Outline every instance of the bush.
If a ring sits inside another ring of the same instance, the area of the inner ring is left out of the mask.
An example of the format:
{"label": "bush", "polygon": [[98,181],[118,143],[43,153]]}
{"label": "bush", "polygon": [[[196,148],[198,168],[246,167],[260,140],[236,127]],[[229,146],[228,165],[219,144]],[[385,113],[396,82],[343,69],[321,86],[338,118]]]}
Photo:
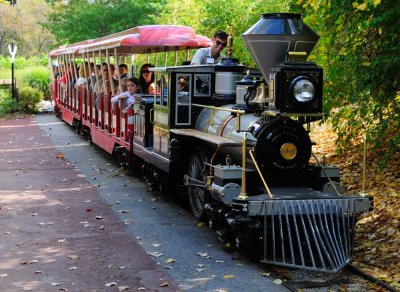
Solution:
{"label": "bush", "polygon": [[14,99],[13,100],[9,90],[6,90],[0,89],[0,117],[2,117],[7,114],[12,112],[18,110],[19,106],[18,102]]}
{"label": "bush", "polygon": [[[44,53],[41,58],[35,56],[28,58],[27,58],[20,56],[16,56],[14,62],[14,68],[17,69],[22,69],[27,67],[36,66],[47,66],[48,64],[48,58]],[[0,56],[0,68],[5,68],[10,69],[11,67],[11,61],[10,63],[11,57],[9,56],[5,57],[1,55]]]}
{"label": "bush", "polygon": [[44,99],[46,100],[50,99],[51,95],[49,89],[50,75],[48,68],[40,66],[41,67],[30,67],[25,69],[19,73],[19,82],[22,87],[27,86],[37,89],[42,92]]}
{"label": "bush", "polygon": [[29,113],[34,113],[38,111],[38,103],[43,100],[43,94],[39,89],[31,87],[27,86],[29,87],[23,87],[19,92],[19,96],[20,102],[19,100],[20,109],[25,111]]}

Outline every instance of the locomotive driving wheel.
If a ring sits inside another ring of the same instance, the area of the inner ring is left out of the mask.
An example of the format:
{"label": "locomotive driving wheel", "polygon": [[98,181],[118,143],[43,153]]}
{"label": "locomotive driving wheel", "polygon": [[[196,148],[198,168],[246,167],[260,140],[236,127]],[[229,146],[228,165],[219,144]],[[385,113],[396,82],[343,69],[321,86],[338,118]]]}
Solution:
{"label": "locomotive driving wheel", "polygon": [[188,199],[190,208],[193,215],[195,217],[198,219],[203,219],[205,214],[204,209],[205,204],[208,200],[208,196],[206,186],[206,174],[208,167],[206,164],[207,162],[207,156],[201,152],[197,152],[191,156],[189,161],[187,175],[189,177],[188,192]]}

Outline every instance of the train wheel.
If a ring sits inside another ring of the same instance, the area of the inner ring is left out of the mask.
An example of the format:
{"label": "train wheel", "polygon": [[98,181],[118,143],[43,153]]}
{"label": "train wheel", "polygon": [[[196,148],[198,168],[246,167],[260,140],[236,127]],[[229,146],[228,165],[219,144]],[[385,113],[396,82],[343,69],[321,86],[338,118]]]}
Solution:
{"label": "train wheel", "polygon": [[[205,204],[208,200],[206,187],[196,186],[189,184],[188,187],[188,199],[190,208],[193,215],[198,219],[204,219],[205,213],[204,208]],[[205,176],[207,165],[206,167],[207,159],[203,153],[199,152],[191,156],[188,169],[188,176],[193,179],[199,181],[205,182]]]}

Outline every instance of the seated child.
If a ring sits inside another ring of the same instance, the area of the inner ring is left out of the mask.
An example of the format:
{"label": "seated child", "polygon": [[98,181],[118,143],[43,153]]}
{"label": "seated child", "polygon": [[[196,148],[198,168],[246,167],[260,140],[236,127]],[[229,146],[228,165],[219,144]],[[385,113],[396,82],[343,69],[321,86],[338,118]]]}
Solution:
{"label": "seated child", "polygon": [[118,103],[116,102],[121,101],[120,106],[121,110],[125,108],[131,104],[135,103],[139,103],[142,99],[140,95],[137,95],[137,94],[139,87],[139,82],[138,78],[136,78],[132,77],[127,80],[127,91],[123,92],[120,94],[113,97],[112,96],[111,103],[113,104]]}

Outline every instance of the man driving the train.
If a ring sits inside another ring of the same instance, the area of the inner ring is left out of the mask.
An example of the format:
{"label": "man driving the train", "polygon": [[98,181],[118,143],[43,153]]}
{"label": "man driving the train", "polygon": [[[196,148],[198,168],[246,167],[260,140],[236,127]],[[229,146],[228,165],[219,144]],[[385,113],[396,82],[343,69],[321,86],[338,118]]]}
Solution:
{"label": "man driving the train", "polygon": [[212,46],[208,48],[202,48],[197,51],[194,56],[191,62],[191,65],[195,65],[214,64],[219,63],[222,58],[225,57],[221,52],[227,45],[228,34],[221,30],[217,30],[212,39]]}

